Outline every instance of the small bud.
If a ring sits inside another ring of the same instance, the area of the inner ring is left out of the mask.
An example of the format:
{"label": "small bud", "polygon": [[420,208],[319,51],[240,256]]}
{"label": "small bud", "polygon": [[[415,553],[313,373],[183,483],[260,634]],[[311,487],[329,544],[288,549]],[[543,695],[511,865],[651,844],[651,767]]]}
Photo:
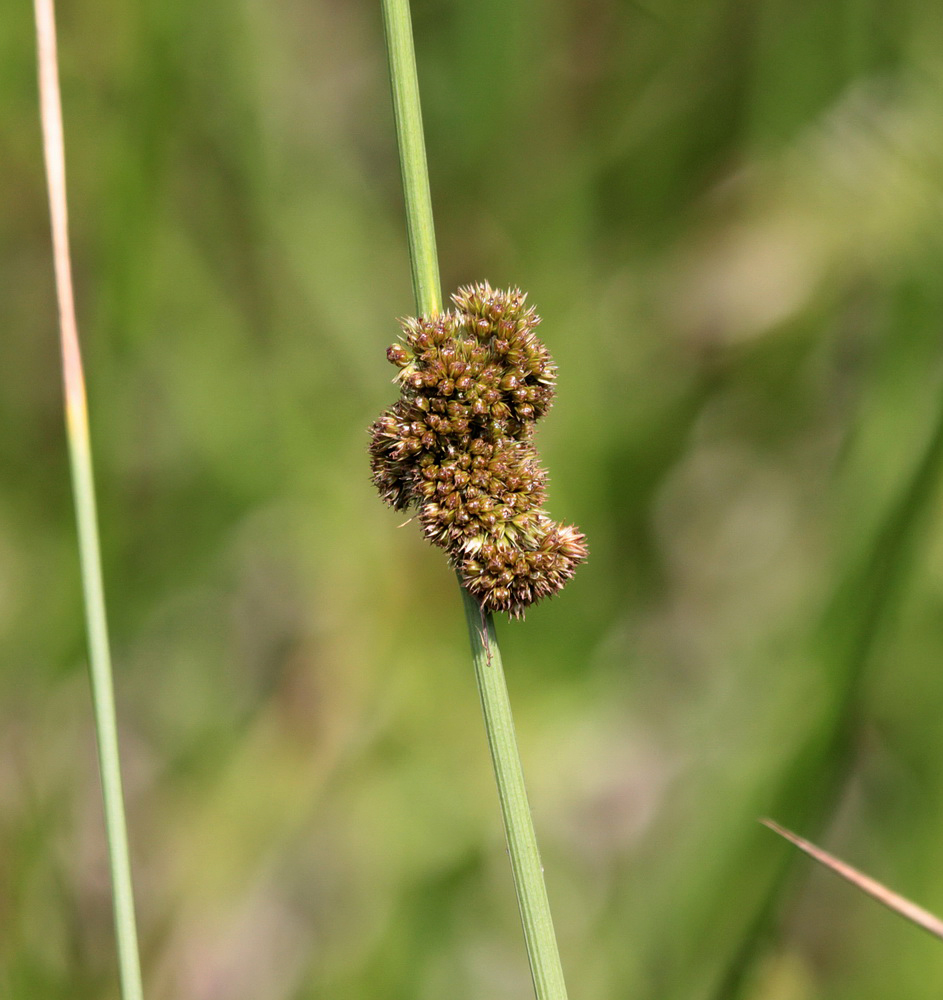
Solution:
{"label": "small bud", "polygon": [[409,357],[408,353],[402,344],[393,344],[387,350],[387,357],[388,361],[398,367],[403,368],[409,363]]}

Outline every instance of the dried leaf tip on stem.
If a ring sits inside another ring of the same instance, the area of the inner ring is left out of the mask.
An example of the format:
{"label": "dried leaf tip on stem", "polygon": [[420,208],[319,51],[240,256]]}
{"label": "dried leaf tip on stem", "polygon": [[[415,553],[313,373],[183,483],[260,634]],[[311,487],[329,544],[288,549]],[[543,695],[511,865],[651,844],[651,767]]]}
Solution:
{"label": "dried leaf tip on stem", "polygon": [[403,338],[387,350],[388,360],[397,367],[401,398],[372,425],[370,450],[373,481],[384,501],[398,510],[417,506],[424,536],[447,552],[464,585],[485,611],[503,611],[520,618],[530,604],[559,592],[588,554],[584,536],[576,527],[554,523],[542,508],[547,477],[532,441],[536,421],[550,409],[557,370],[546,347],[533,332],[540,320],[520,290],[498,291],[485,282],[459,289],[452,297],[452,311],[402,320]]}

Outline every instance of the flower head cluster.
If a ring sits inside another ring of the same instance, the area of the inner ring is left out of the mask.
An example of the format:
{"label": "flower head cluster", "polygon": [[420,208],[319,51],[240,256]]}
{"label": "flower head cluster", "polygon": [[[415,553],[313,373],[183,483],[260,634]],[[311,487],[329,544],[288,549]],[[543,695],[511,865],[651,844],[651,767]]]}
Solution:
{"label": "flower head cluster", "polygon": [[542,509],[547,478],[531,440],[535,423],[551,406],[556,370],[548,351],[533,332],[540,320],[520,290],[498,291],[483,283],[460,289],[453,297],[453,311],[403,320],[403,338],[387,350],[388,360],[398,368],[401,398],[370,427],[372,478],[382,498],[396,510],[416,506],[424,535],[445,550],[467,589],[485,609],[521,617],[527,606],[560,590],[587,555],[584,536],[575,528],[554,523]]}

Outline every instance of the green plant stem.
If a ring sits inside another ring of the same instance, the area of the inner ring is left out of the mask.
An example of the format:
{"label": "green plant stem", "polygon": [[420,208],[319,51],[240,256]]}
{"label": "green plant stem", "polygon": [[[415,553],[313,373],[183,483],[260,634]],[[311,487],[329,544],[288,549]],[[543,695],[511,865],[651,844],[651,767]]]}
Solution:
{"label": "green plant stem", "polygon": [[462,595],[471,642],[477,682],[506,834],[509,855],[520,911],[536,996],[541,999],[565,1000],[567,996],[535,832],[527,795],[502,662],[491,614],[483,615],[477,602],[463,586]]}
{"label": "green plant stem", "polygon": [[[477,601],[461,586],[481,705],[494,771],[535,992],[538,1000],[566,1000],[567,994],[523,774],[500,652],[491,615],[483,613]],[[431,200],[409,5],[408,0],[382,0],[398,146],[403,180],[413,285],[418,313],[428,315],[441,311],[441,295]]]}
{"label": "green plant stem", "polygon": [[63,370],[66,424],[77,524],[82,583],[89,650],[90,673],[109,854],[121,991],[124,1000],[142,1000],[142,987],[119,759],[116,718],[104,595],[84,379],[75,314],[69,250],[63,131],[58,76],[53,0],[35,0],[41,115],[49,195]]}
{"label": "green plant stem", "polygon": [[382,0],[396,130],[404,193],[412,278],[417,308],[421,315],[430,315],[441,311],[441,292],[434,226],[409,4],[408,0]]}

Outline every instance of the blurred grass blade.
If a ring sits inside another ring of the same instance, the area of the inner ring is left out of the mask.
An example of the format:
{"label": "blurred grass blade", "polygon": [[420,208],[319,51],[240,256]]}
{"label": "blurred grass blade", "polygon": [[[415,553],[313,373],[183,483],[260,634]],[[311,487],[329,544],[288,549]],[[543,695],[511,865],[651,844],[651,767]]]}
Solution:
{"label": "blurred grass blade", "polygon": [[123,1000],[141,1000],[142,988],[120,770],[110,654],[106,618],[84,382],[75,313],[69,249],[64,147],[53,0],[35,0],[41,116],[49,196],[63,371],[66,424],[75,505],[90,663],[90,671],[109,854],[120,977]]}
{"label": "blurred grass blade", "polygon": [[928,911],[889,889],[879,882],[838,859],[834,856],[768,818],[763,818],[760,822],[808,855],[886,907],[937,937],[943,939],[943,921]]}
{"label": "blurred grass blade", "polygon": [[[795,817],[795,825],[821,828],[826,823],[852,766],[861,688],[873,651],[900,598],[914,556],[920,528],[937,503],[943,471],[943,409],[941,405],[922,454],[889,507],[865,555],[840,580],[813,637],[812,658],[827,665],[834,680],[833,701],[825,717],[814,725],[783,773],[773,804],[774,812]],[[776,910],[782,904],[792,860],[787,859],[777,867],[738,946],[732,951],[712,1000],[737,1000],[749,990],[749,974],[766,943]]]}
{"label": "blurred grass blade", "polygon": [[[515,733],[509,698],[491,614],[483,614],[477,602],[462,586],[462,594],[488,742],[492,760],[534,987],[538,1000],[566,1000],[567,995]],[[397,136],[405,199],[413,285],[419,314],[432,314],[441,310],[438,264],[409,5],[408,0],[382,0]]]}

